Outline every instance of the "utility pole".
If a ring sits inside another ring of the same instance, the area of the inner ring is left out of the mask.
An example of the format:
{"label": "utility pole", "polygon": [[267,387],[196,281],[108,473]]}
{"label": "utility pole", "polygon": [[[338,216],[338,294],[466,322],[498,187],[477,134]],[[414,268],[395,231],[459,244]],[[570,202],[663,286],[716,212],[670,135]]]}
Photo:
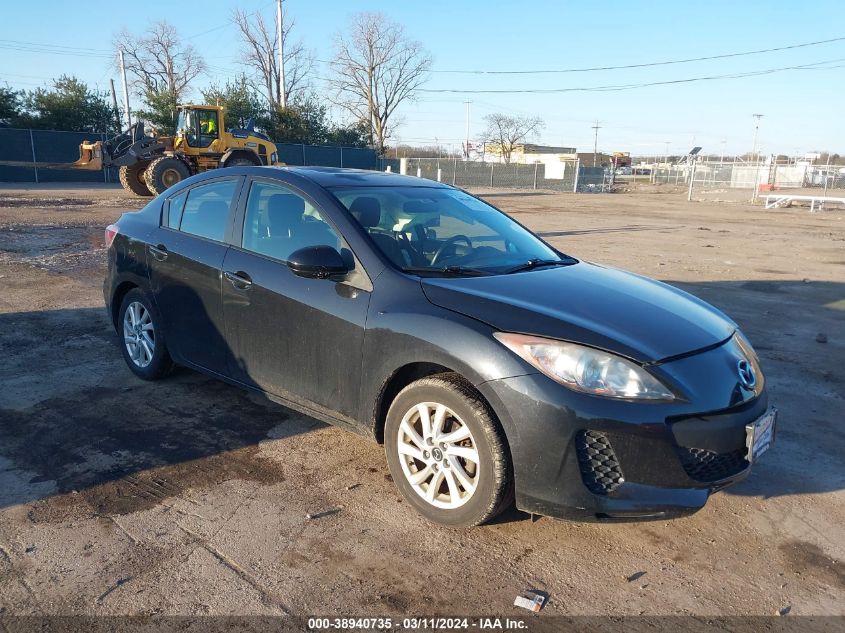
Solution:
{"label": "utility pole", "polygon": [[758,161],[757,147],[759,126],[760,120],[764,115],[762,114],[753,114],[752,116],[756,119],[754,132],[753,143],[752,156],[755,163]]}
{"label": "utility pole", "polygon": [[597,143],[598,131],[601,127],[598,120],[597,120],[595,124],[592,128],[595,132],[594,141],[594,150],[593,163],[593,167],[597,167]]}
{"label": "utility pole", "polygon": [[468,161],[469,159],[469,137],[470,115],[470,105],[472,101],[468,100],[464,102],[466,106],[466,111],[465,134],[465,156]]}
{"label": "utility pole", "polygon": [[128,87],[125,67],[123,50],[119,49],[119,62],[122,80],[122,84],[126,119],[127,123],[127,127],[131,127],[132,123],[131,122],[130,106],[129,101]]}
{"label": "utility pole", "polygon": [[725,147],[726,143],[726,139],[722,139],[721,144],[720,164],[723,163],[724,159]]}
{"label": "utility pole", "polygon": [[[275,96],[273,86],[273,79],[271,75],[269,82],[269,84],[265,87],[269,90],[267,95],[269,107],[269,111],[271,114],[274,107],[275,101]],[[267,62],[268,64],[267,68],[271,70],[273,63],[273,59],[275,52],[271,50],[267,52],[268,57]]]}
{"label": "utility pole", "polygon": [[117,102],[114,80],[110,79],[111,94],[112,98],[113,106],[113,111],[115,116],[115,120],[117,124],[117,133],[121,132],[121,118],[120,113]]}
{"label": "utility pole", "polygon": [[664,163],[668,164],[669,149],[670,143],[671,142],[667,141],[663,143],[665,144],[664,160]]}
{"label": "utility pole", "polygon": [[284,59],[283,23],[282,0],[277,0],[277,36],[278,42],[279,90],[279,103],[282,108],[286,108],[285,82]]}

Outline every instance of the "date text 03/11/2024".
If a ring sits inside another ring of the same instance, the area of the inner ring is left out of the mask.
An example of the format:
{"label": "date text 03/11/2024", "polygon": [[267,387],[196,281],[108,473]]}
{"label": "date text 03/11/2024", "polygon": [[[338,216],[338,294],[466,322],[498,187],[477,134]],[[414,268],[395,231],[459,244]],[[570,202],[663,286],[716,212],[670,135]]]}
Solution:
{"label": "date text 03/11/2024", "polygon": [[528,624],[523,618],[497,617],[482,617],[476,618],[454,617],[406,617],[400,621],[387,617],[361,617],[351,618],[309,618],[307,622],[307,631],[334,630],[393,630],[395,626],[401,624],[401,630],[413,631],[418,630],[426,631],[433,630],[468,630],[473,629],[489,631],[516,631],[528,629]]}

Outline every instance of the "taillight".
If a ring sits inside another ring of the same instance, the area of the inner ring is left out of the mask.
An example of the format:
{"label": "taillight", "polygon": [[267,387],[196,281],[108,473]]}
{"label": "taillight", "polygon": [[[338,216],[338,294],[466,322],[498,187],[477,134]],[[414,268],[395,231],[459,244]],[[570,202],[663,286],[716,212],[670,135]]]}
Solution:
{"label": "taillight", "polygon": [[110,248],[115,238],[119,231],[117,225],[113,224],[107,226],[105,230],[105,246],[107,249]]}

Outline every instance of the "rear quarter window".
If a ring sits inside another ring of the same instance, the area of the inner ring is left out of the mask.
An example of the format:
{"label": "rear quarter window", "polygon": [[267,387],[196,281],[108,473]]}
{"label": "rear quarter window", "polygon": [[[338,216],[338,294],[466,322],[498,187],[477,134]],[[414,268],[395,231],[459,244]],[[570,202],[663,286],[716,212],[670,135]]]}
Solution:
{"label": "rear quarter window", "polygon": [[166,215],[163,223],[170,228],[178,230],[181,219],[183,208],[188,195],[188,189],[170,198],[167,203],[167,207],[165,211]]}

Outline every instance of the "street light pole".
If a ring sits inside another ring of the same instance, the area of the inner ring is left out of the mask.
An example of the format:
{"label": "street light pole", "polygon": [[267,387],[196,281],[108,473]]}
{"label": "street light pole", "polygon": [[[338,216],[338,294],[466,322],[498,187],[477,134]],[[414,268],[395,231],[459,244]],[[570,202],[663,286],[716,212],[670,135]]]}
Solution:
{"label": "street light pole", "polygon": [[595,130],[594,143],[594,150],[593,163],[593,167],[597,167],[597,143],[598,131],[600,128],[599,122],[597,119],[596,124],[591,128]]}
{"label": "street light pole", "polygon": [[472,101],[468,100],[464,102],[466,106],[465,136],[465,148],[464,146],[465,156],[466,160],[469,160],[469,137],[470,115],[470,105]]}
{"label": "street light pole", "polygon": [[764,115],[762,114],[753,114],[752,116],[756,119],[755,124],[753,142],[752,156],[755,163],[758,162],[757,147],[759,126],[760,120]]}

